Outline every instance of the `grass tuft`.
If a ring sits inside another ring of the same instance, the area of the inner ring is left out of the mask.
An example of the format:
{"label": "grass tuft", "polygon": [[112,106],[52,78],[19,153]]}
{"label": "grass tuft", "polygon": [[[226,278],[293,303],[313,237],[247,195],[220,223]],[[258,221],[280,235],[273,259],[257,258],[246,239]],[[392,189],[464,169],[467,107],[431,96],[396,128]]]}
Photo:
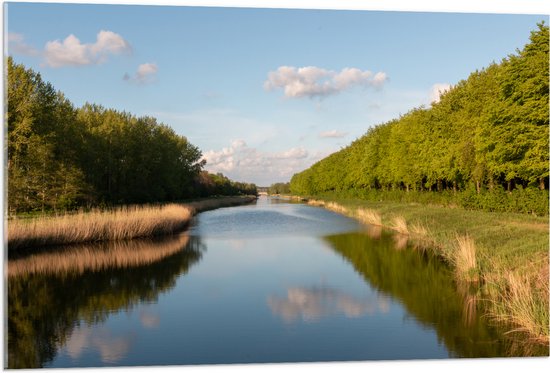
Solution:
{"label": "grass tuft", "polygon": [[392,220],[390,227],[392,229],[403,235],[408,235],[410,234],[408,226],[406,220],[401,216],[395,216]]}
{"label": "grass tuft", "polygon": [[457,278],[461,281],[477,282],[479,278],[477,270],[476,253],[476,247],[473,239],[468,235],[460,236],[462,235],[456,235],[456,243],[454,249],[450,253],[450,260],[454,267]]}
{"label": "grass tuft", "polygon": [[362,223],[367,224],[379,226],[382,226],[382,222],[381,215],[377,212],[374,210],[370,209],[358,208],[356,211],[356,215],[357,219],[361,221]]}

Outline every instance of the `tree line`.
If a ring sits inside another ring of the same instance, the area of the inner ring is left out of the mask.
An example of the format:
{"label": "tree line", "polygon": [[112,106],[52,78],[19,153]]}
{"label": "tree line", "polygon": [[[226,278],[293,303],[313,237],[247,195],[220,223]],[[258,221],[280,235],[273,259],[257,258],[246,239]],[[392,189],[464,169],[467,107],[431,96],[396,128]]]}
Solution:
{"label": "tree line", "polygon": [[[436,192],[464,192],[458,202],[468,206],[495,209],[507,198],[528,194],[530,199],[536,199],[548,213],[549,141],[549,28],[542,22],[530,35],[530,42],[522,49],[502,60],[472,74],[446,92],[428,108],[422,107],[416,108],[398,118],[369,129],[367,133],[342,149],[292,177],[290,185],[292,193],[303,195],[319,195],[327,192],[379,197],[383,191]],[[492,194],[509,197],[498,198],[486,197]]]}
{"label": "tree line", "polygon": [[123,111],[119,111],[88,103],[77,109],[60,91],[56,91],[50,83],[43,81],[40,74],[20,64],[16,64],[10,56],[7,60],[8,79],[7,86],[7,170],[8,206],[10,213],[42,210],[65,210],[85,206],[93,206],[171,201],[220,194],[228,195],[256,193],[256,186],[252,184],[232,182],[221,174],[213,175],[203,170],[205,165],[201,151],[186,138],[175,133],[173,129],[149,116],[139,117]]}
{"label": "tree line", "polygon": [[267,191],[269,195],[282,194],[290,194],[290,183],[276,182],[278,183],[275,183],[271,184]]}

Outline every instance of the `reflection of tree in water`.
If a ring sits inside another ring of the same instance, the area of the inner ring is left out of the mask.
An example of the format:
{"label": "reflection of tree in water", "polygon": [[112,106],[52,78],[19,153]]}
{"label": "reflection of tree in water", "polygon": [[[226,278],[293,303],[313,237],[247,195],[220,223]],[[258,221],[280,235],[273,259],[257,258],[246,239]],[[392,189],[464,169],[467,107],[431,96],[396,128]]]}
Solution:
{"label": "reflection of tree in water", "polygon": [[[324,238],[335,251],[352,264],[357,272],[362,275],[371,286],[401,302],[408,312],[420,323],[435,330],[451,354],[458,357],[491,357],[520,356],[525,354],[511,347],[517,347],[518,343],[505,336],[482,317],[481,302],[476,302],[477,296],[474,290],[456,286],[451,270],[436,258],[416,250],[401,248],[401,242],[396,242],[392,236],[384,232],[379,239],[373,239],[364,234],[356,233],[329,236]],[[526,353],[532,356],[548,356],[547,348],[537,348],[527,345]]]}
{"label": "reflection of tree in water", "polygon": [[[58,348],[65,343],[74,328],[82,320],[88,323],[103,322],[109,314],[121,310],[128,310],[139,303],[156,301],[159,294],[170,289],[175,285],[177,278],[188,271],[190,267],[200,260],[205,249],[199,237],[190,237],[187,245],[154,262],[137,265],[117,267],[112,265],[102,270],[95,268],[88,269],[81,272],[75,271],[62,272],[54,275],[36,273],[8,277],[8,368],[37,368],[54,359]],[[149,241],[150,245],[167,245],[166,239],[161,241]],[[144,250],[143,241],[136,241],[136,245],[141,245],[140,250]],[[147,251],[152,248],[147,245]],[[98,250],[105,250],[104,246]]]}

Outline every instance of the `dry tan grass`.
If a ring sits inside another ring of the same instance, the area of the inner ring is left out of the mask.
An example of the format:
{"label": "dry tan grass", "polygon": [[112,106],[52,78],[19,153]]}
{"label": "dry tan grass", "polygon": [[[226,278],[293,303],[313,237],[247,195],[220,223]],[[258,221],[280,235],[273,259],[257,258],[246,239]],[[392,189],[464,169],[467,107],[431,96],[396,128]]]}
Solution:
{"label": "dry tan grass", "polygon": [[392,219],[392,222],[390,228],[396,231],[401,234],[408,235],[410,234],[409,229],[406,221],[403,217],[399,216],[397,216]]}
{"label": "dry tan grass", "polygon": [[169,234],[180,231],[188,224],[193,214],[192,209],[181,205],[172,204],[164,206],[125,207],[107,211],[95,211],[84,213],[70,214],[54,217],[19,220],[15,219],[8,221],[8,249],[13,250],[29,247],[38,247],[52,245],[118,240],[125,240],[134,238],[155,236],[163,234]]}
{"label": "dry tan grass", "polygon": [[308,205],[317,206],[325,206],[325,202],[321,200],[309,199],[307,202]]}
{"label": "dry tan grass", "polygon": [[549,296],[548,263],[545,264],[536,276],[514,272],[510,272],[503,276],[504,281],[501,280],[497,283],[492,283],[497,287],[500,298],[493,301],[494,308],[491,314],[492,318],[517,326],[509,332],[512,333],[525,333],[530,336],[530,339],[536,342],[549,345]]}
{"label": "dry tan grass", "polygon": [[356,211],[356,215],[357,219],[361,221],[363,223],[371,225],[382,226],[382,222],[381,215],[377,212],[375,210],[369,209],[358,208]]}
{"label": "dry tan grass", "polygon": [[457,235],[455,248],[450,255],[450,260],[454,267],[456,276],[459,280],[470,281],[478,281],[479,277],[477,272],[476,249],[473,239],[467,235],[463,236]]}
{"label": "dry tan grass", "polygon": [[428,229],[423,225],[420,223],[415,223],[411,224],[410,229],[411,234],[419,238],[426,238],[430,237],[430,233]]}
{"label": "dry tan grass", "polygon": [[337,203],[333,202],[330,202],[325,205],[325,208],[327,208],[327,209],[340,214],[347,215],[349,214],[349,210],[345,207]]}
{"label": "dry tan grass", "polygon": [[85,271],[99,271],[109,268],[126,268],[150,264],[182,250],[186,245],[189,239],[188,234],[182,234],[159,241],[154,241],[147,239],[142,239],[123,241],[117,241],[89,244],[72,245],[61,251],[50,252],[34,254],[21,259],[9,260],[7,266],[8,277],[36,274],[62,274],[75,273],[79,274]]}

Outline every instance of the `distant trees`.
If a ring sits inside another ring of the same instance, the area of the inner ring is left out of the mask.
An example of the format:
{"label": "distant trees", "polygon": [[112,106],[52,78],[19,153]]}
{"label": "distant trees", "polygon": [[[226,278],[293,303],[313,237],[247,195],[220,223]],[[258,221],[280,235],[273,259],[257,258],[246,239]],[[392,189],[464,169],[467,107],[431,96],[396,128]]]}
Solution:
{"label": "distant trees", "polygon": [[25,211],[55,209],[68,209],[85,205],[161,202],[215,194],[234,194],[254,192],[255,186],[230,181],[222,176],[212,176],[217,189],[211,190],[207,181],[201,173],[205,163],[200,150],[189,142],[186,137],[178,135],[169,127],[150,117],[141,117],[88,103],[78,109],[49,83],[43,81],[39,73],[15,63],[10,56],[7,61],[8,73],[7,95],[8,207],[11,213]]}
{"label": "distant trees", "polygon": [[286,183],[278,182],[280,183],[275,183],[271,185],[268,189],[268,194],[274,195],[275,194],[290,194],[290,183]]}
{"label": "distant trees", "polygon": [[206,171],[201,171],[196,180],[197,190],[199,190],[199,195],[203,197],[215,195],[257,195],[258,193],[256,184],[250,183],[232,181],[221,173],[213,174]]}
{"label": "distant trees", "polygon": [[290,185],[294,194],[311,195],[330,192],[361,191],[365,193],[370,190],[385,191],[456,191],[474,190],[476,194],[529,189],[547,190],[549,173],[549,27],[542,23],[531,34],[529,43],[520,51],[480,71],[475,72],[442,95],[440,101],[432,104],[431,108],[417,108],[399,118],[369,129],[366,134],[343,149],[318,162],[308,169],[293,176]]}

